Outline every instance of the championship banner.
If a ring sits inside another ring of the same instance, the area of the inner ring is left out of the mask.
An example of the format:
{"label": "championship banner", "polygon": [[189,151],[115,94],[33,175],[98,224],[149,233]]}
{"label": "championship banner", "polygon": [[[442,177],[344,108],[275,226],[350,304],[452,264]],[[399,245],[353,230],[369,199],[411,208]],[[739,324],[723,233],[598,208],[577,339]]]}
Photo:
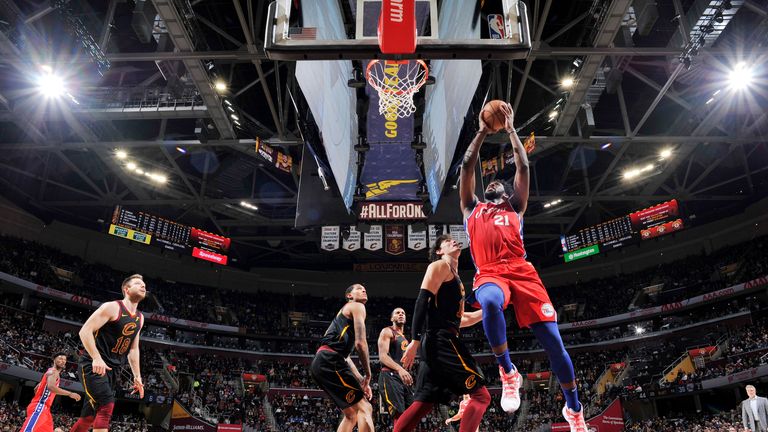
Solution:
{"label": "championship banner", "polygon": [[185,408],[181,405],[178,401],[174,400],[171,416],[170,425],[170,431],[189,431],[212,432],[217,432],[217,427],[214,425],[206,422],[199,418],[195,417]]}
{"label": "championship banner", "polygon": [[355,226],[350,226],[350,233],[347,239],[343,239],[342,244],[342,249],[349,251],[354,251],[360,249],[361,245],[361,232],[356,230]]}
{"label": "championship banner", "polygon": [[[486,160],[481,160],[481,176],[484,178],[490,177],[505,169],[506,167],[514,165],[514,151],[510,149],[500,156]],[[530,154],[536,149],[535,136],[533,132],[523,140],[523,145],[527,154]]]}
{"label": "championship banner", "polygon": [[428,225],[429,246],[431,247],[435,242],[438,236],[446,233],[445,226],[441,225]]}
{"label": "championship banner", "polygon": [[340,226],[323,226],[321,234],[321,249],[329,251],[333,251],[339,249],[339,242]]}
{"label": "championship banner", "polygon": [[369,233],[364,233],[363,237],[364,247],[367,250],[374,251],[382,249],[383,243],[382,236],[383,238],[383,227],[380,225],[371,225]]}
{"label": "championship banner", "polygon": [[388,263],[361,263],[352,265],[355,272],[407,272],[422,273],[427,270],[428,263],[402,263],[390,262]]}
{"label": "championship banner", "polygon": [[287,173],[291,173],[292,161],[292,157],[274,149],[263,142],[258,136],[255,140],[255,151],[261,159],[265,161],[270,165]]}
{"label": "championship banner", "polygon": [[459,244],[461,249],[465,249],[469,247],[469,238],[465,229],[463,225],[450,225],[449,229],[449,233],[454,240]]}
{"label": "championship banner", "polygon": [[395,255],[401,254],[405,252],[405,230],[403,225],[387,225],[385,228],[385,251],[390,254]]}
{"label": "championship banner", "polygon": [[425,226],[422,231],[414,231],[413,226],[409,225],[408,228],[408,248],[414,250],[424,250],[427,246],[427,231]]}
{"label": "championship banner", "polygon": [[[586,421],[589,432],[619,432],[624,431],[624,423],[622,406],[619,397],[610,404],[608,408],[598,415]],[[561,431],[566,432],[571,430],[568,423],[553,423],[551,426],[551,432],[557,432]]]}

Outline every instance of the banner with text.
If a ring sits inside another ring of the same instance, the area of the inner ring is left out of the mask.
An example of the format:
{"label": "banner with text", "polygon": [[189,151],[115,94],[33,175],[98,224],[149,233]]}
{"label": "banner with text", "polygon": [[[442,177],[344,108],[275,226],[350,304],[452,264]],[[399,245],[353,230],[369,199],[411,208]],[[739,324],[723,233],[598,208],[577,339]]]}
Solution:
{"label": "banner with text", "polygon": [[385,228],[385,251],[390,254],[395,255],[401,254],[405,252],[405,227],[402,225],[387,225]]}
{"label": "banner with text", "polygon": [[360,206],[359,213],[359,220],[422,220],[427,218],[423,210],[423,204],[419,202],[411,202],[406,201],[402,202],[363,202]]}
{"label": "banner with text", "polygon": [[427,246],[427,231],[425,226],[423,224],[421,231],[414,231],[413,226],[409,225],[408,228],[408,248],[414,250],[424,250]]}
{"label": "banner with text", "polygon": [[445,225],[428,225],[429,247],[431,247],[435,242],[438,236],[446,233]]}
{"label": "banner with text", "polygon": [[380,225],[371,225],[369,231],[369,232],[364,234],[364,248],[367,250],[374,251],[382,249],[383,245],[383,227]]}
{"label": "banner with text", "polygon": [[354,251],[360,249],[361,245],[361,232],[356,230],[355,226],[350,226],[350,232],[349,236],[345,239],[343,239],[342,248],[348,251]]}
{"label": "banner with text", "polygon": [[469,238],[465,229],[463,225],[450,225],[449,230],[451,237],[459,244],[461,249],[465,249],[469,247]]}
{"label": "banner with text", "polygon": [[329,251],[337,250],[339,247],[339,240],[340,226],[323,226],[321,234],[321,249]]}

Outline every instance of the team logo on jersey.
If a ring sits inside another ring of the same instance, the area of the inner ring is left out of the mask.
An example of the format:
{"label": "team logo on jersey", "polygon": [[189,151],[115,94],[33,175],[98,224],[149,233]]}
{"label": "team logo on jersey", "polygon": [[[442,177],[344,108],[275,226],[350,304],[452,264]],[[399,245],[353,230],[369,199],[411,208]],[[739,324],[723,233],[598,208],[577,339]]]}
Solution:
{"label": "team logo on jersey", "polygon": [[351,391],[348,391],[345,397],[345,400],[348,402],[346,403],[351,403],[354,401],[355,397],[355,391],[353,390],[349,390]]}
{"label": "team logo on jersey", "polygon": [[408,341],[404,339],[401,343],[401,350],[405,351],[406,350],[408,345]]}
{"label": "team logo on jersey", "polygon": [[465,387],[468,389],[472,389],[477,383],[477,381],[475,375],[470,375],[465,381]]}
{"label": "team logo on jersey", "polygon": [[549,318],[555,315],[555,311],[553,307],[550,303],[545,303],[541,306],[541,311],[542,313],[545,317]]}
{"label": "team logo on jersey", "polygon": [[136,330],[137,325],[133,322],[128,322],[130,323],[125,324],[122,330],[122,335],[126,336],[130,336],[134,334]]}

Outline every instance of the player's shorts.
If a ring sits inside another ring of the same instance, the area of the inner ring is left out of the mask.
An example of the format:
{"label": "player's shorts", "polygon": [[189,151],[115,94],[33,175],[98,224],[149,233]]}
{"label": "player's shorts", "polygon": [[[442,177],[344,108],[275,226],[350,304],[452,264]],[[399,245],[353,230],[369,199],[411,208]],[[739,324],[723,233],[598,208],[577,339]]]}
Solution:
{"label": "player's shorts", "polygon": [[379,375],[379,394],[380,398],[386,407],[390,415],[394,416],[402,414],[413,402],[413,394],[411,388],[403,383],[398,374],[399,373],[384,369]]}
{"label": "player's shorts", "polygon": [[[504,309],[511,302],[520,328],[526,328],[537,322],[557,322],[556,312],[545,288],[537,272],[531,263],[522,259],[488,265],[478,269],[473,282],[473,291],[487,283],[493,283],[500,287],[504,293]],[[473,295],[473,305],[478,308],[480,307]]]}
{"label": "player's shorts", "polygon": [[95,416],[98,408],[107,404],[115,402],[115,392],[117,367],[113,367],[112,370],[107,370],[103,376],[93,373],[92,368],[92,362],[90,359],[84,360],[79,363],[78,373],[85,392],[85,396],[81,413],[81,417]]}
{"label": "player's shorts", "polygon": [[340,409],[345,409],[355,404],[363,398],[364,394],[360,384],[353,374],[345,359],[338,353],[329,349],[320,349],[316,354],[310,366],[310,372],[313,378],[320,388],[326,392]]}
{"label": "player's shorts", "polygon": [[421,360],[416,382],[415,400],[423,402],[446,404],[455,396],[471,393],[481,387],[485,386],[486,382],[483,374],[468,350],[453,331],[446,329],[441,330],[431,330],[422,336],[420,350]]}
{"label": "player's shorts", "polygon": [[53,432],[53,421],[50,409],[43,404],[38,404],[35,406],[28,406],[26,413],[27,414],[26,419],[19,432]]}

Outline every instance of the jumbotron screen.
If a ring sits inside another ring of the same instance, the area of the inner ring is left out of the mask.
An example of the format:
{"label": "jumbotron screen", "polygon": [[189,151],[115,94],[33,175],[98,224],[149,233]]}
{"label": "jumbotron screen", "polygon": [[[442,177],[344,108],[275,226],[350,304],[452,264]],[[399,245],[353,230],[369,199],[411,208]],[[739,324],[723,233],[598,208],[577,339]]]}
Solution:
{"label": "jumbotron screen", "polygon": [[227,253],[230,246],[230,239],[144,212],[128,210],[118,205],[114,210],[109,230],[109,234],[146,244],[150,244],[181,253],[189,253],[194,257],[226,266],[228,259]]}
{"label": "jumbotron screen", "polygon": [[681,230],[684,226],[680,213],[677,200],[672,200],[615,219],[582,229],[573,234],[560,236],[565,263],[597,254],[603,251],[614,249]]}

